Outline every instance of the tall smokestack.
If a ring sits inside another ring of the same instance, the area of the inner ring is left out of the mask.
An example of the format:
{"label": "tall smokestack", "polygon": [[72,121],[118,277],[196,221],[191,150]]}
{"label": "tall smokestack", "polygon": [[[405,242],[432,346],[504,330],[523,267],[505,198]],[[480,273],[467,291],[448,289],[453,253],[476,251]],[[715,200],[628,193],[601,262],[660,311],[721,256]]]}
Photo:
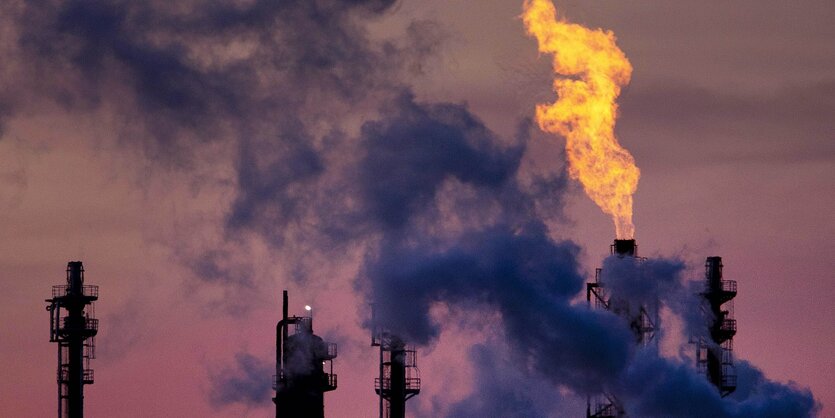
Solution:
{"label": "tall smokestack", "polygon": [[[594,282],[587,283],[587,301],[590,307],[593,300],[596,308],[606,309],[626,319],[638,345],[647,345],[654,341],[658,312],[657,303],[652,306],[644,304],[637,306],[616,294],[610,295],[601,279],[603,269],[597,268]],[[604,393],[597,396],[587,398],[586,418],[621,418],[626,417],[626,413],[621,403],[613,393]],[[637,256],[637,245],[635,239],[616,239],[610,246],[610,254],[619,258],[632,257],[639,262],[645,260]]]}
{"label": "tall smokestack", "polygon": [[377,322],[376,311],[372,304],[372,347],[379,347],[379,377],[375,378],[375,391],[379,398],[379,418],[406,418],[405,407],[406,401],[420,393],[421,382],[416,362],[416,350],[412,347],[407,346],[403,339],[380,327]]}
{"label": "tall smokestack", "polygon": [[637,256],[637,245],[635,239],[615,239],[612,245],[610,250],[612,255],[625,256]]}
{"label": "tall smokestack", "polygon": [[[337,355],[337,344],[327,342],[313,333],[312,322],[312,313],[308,316],[288,316],[288,295],[285,289],[283,296],[282,318],[278,323],[276,329],[277,350],[276,367],[276,374],[273,378],[273,389],[277,392],[273,400],[276,406],[276,418],[324,418],[324,393],[337,389],[337,375],[333,373],[333,360]],[[290,329],[293,325],[292,334]]]}
{"label": "tall smokestack", "polygon": [[380,346],[380,377],[375,379],[375,392],[380,396],[380,418],[405,418],[405,411],[406,401],[420,393],[421,383],[416,363],[416,350],[410,347],[400,338],[387,332],[382,332],[373,338],[372,346]]}
{"label": "tall smokestack", "polygon": [[710,342],[700,338],[697,353],[697,364],[699,369],[718,390],[723,398],[736,390],[736,374],[733,359],[733,337],[736,333],[736,321],[733,317],[732,302],[737,293],[737,286],[736,281],[723,279],[723,266],[721,257],[714,256],[706,258],[705,271],[705,291],[701,294],[707,303],[710,324],[709,329]]}
{"label": "tall smokestack", "polygon": [[[98,286],[84,285],[84,269],[81,261],[69,261],[66,272],[66,285],[53,286],[51,299],[46,300],[49,304],[46,309],[50,312],[50,342],[58,342],[58,365],[57,372],[58,394],[58,418],[83,418],[83,389],[84,385],[93,383],[93,370],[89,367],[90,360],[95,357],[95,338],[98,328],[98,320],[94,318],[93,304],[98,298]],[[62,318],[62,309],[65,314]]]}

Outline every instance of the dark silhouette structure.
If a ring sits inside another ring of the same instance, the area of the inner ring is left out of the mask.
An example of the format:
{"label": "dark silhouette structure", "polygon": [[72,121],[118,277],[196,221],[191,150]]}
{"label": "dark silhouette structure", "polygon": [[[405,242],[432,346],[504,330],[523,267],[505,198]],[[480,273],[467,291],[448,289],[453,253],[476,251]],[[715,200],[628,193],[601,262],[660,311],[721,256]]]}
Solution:
{"label": "dark silhouette structure", "polygon": [[[590,307],[593,300],[595,308],[608,310],[626,319],[635,337],[636,344],[646,346],[654,341],[658,310],[657,303],[653,305],[630,306],[629,301],[617,298],[617,295],[609,295],[601,278],[602,269],[598,268],[595,275],[595,281],[587,284],[587,301]],[[586,418],[625,418],[626,414],[620,401],[611,393],[604,393],[600,395],[587,398]],[[610,254],[620,257],[634,257],[639,261],[644,260],[637,255],[637,245],[634,239],[624,240],[616,239],[610,247]]]}
{"label": "dark silhouette structure", "polygon": [[[333,373],[333,359],[337,357],[337,344],[326,342],[320,337],[313,334],[312,316],[288,316],[288,295],[286,289],[283,293],[282,319],[278,323],[276,329],[276,343],[277,347],[276,370],[277,374],[273,377],[273,389],[277,392],[273,400],[276,406],[276,418],[324,418],[324,393],[337,389],[337,375]],[[312,311],[308,305],[307,310]]]}
{"label": "dark silhouette structure", "polygon": [[58,394],[58,418],[83,418],[83,386],[93,383],[93,371],[90,367],[90,360],[95,358],[95,339],[98,329],[98,321],[94,316],[94,303],[98,298],[98,286],[84,284],[84,269],[81,261],[70,261],[66,271],[66,285],[57,285],[52,287],[52,298],[45,301],[50,303],[46,308],[50,313],[50,342],[58,342],[58,365],[57,372]]}
{"label": "dark silhouette structure", "polygon": [[380,326],[376,316],[376,312],[372,305],[372,320],[371,347],[380,347],[379,354],[379,377],[375,378],[375,392],[379,398],[379,418],[405,418],[405,402],[420,393],[421,381],[416,361],[417,357],[415,348],[407,345],[403,339]]}
{"label": "dark silhouette structure", "polygon": [[380,376],[375,379],[375,392],[379,395],[380,403],[380,418],[406,418],[405,409],[406,401],[420,392],[420,378],[416,363],[416,350],[412,347],[408,347],[402,339],[387,332],[378,332],[372,338],[372,346],[380,346]]}
{"label": "dark silhouette structure", "polygon": [[717,388],[723,397],[735,391],[737,385],[735,368],[733,362],[733,337],[736,333],[736,321],[733,317],[733,300],[737,293],[737,282],[732,280],[723,280],[723,266],[721,257],[714,256],[706,258],[705,271],[705,290],[701,294],[705,301],[706,312],[709,323],[709,340],[701,337],[698,342],[697,357],[697,366]]}

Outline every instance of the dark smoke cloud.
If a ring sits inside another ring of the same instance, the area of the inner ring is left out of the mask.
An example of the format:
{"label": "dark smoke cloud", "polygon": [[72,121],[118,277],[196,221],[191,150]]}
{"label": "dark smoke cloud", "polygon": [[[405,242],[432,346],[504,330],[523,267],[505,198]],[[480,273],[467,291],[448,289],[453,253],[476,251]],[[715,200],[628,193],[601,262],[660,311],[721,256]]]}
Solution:
{"label": "dark smoke cloud", "polygon": [[[421,104],[406,96],[382,114],[383,120],[367,123],[362,130],[365,153],[359,167],[360,208],[381,238],[378,245],[368,253],[357,283],[375,302],[375,317],[381,326],[415,344],[429,346],[437,339],[442,326],[430,314],[433,304],[440,303],[463,312],[499,312],[501,330],[517,371],[536,381],[548,382],[551,391],[566,387],[575,397],[606,390],[625,400],[625,408],[637,416],[687,417],[704,412],[730,417],[777,413],[788,403],[799,416],[813,416],[815,403],[809,394],[771,382],[780,397],[758,409],[748,406],[758,401],[724,399],[692,365],[664,358],[654,348],[638,349],[624,319],[571,302],[584,287],[585,278],[576,262],[579,250],[572,242],[552,240],[537,204],[541,200],[564,194],[564,184],[551,179],[552,187],[542,187],[540,182],[520,182],[524,141],[510,147],[494,135],[460,106]],[[702,315],[697,283],[683,282],[684,263],[676,259],[652,258],[641,261],[630,257],[605,259],[602,279],[611,294],[636,306],[657,301],[684,319],[686,332],[702,335],[710,318]],[[508,416],[547,416],[548,405],[481,383],[473,394],[454,407],[449,416],[467,416],[467,412],[499,407]],[[478,373],[512,377],[499,364],[474,360]],[[439,207],[449,203],[469,221],[445,215]],[[494,354],[482,348],[474,356],[485,359]],[[460,185],[452,195],[442,192],[451,184]],[[697,401],[677,402],[689,396]]]}
{"label": "dark smoke cloud", "polygon": [[497,191],[512,180],[517,171],[524,147],[500,148],[496,136],[463,106],[445,103],[437,104],[417,104],[408,92],[397,100],[381,120],[366,123],[362,129],[361,147],[365,150],[365,158],[361,161],[359,182],[369,215],[385,228],[401,228],[417,213],[429,205],[443,182],[454,179],[471,186]]}
{"label": "dark smoke cloud", "polygon": [[796,416],[807,416],[818,413],[822,406],[814,399],[813,395],[809,389],[800,387],[794,383],[782,384],[772,381],[765,377],[762,371],[747,361],[742,360],[736,362],[736,369],[738,376],[738,388],[730,397],[740,403],[739,408],[736,412],[736,416],[758,416],[770,418]]}
{"label": "dark smoke cloud", "polygon": [[[605,389],[618,392],[635,416],[687,417],[698,411],[721,416],[812,416],[816,404],[808,391],[772,382],[744,362],[740,366],[740,392],[723,400],[691,366],[666,359],[651,350],[636,350],[626,323],[615,315],[572,303],[586,280],[577,260],[579,248],[570,241],[556,241],[547,227],[560,214],[566,181],[564,174],[543,175],[524,168],[528,125],[512,141],[496,136],[462,104],[418,102],[401,79],[406,72],[422,71],[421,63],[440,46],[436,26],[426,22],[411,25],[404,40],[372,41],[363,23],[390,10],[394,0],[259,0],[238,4],[209,1],[31,0],[3,4],[0,22],[5,29],[2,46],[12,76],[3,76],[0,116],[36,110],[41,103],[54,103],[77,117],[104,110],[118,116],[126,128],[117,135],[126,149],[170,166],[187,168],[204,163],[194,157],[204,144],[229,143],[235,170],[235,196],[223,226],[230,241],[251,233],[279,251],[296,245],[326,251],[348,245],[368,245],[356,286],[376,302],[381,323],[414,343],[431,345],[442,327],[429,315],[432,304],[442,303],[465,312],[498,311],[511,362],[491,362],[497,354],[482,347],[473,350],[482,378],[492,373],[519,381],[533,375],[543,391],[564,388],[579,396]],[[647,260],[645,269],[608,262],[605,268],[619,273],[607,278],[623,297],[644,300],[657,295],[670,306],[681,299],[680,264],[674,260]],[[210,243],[177,255],[206,284],[256,293],[259,285],[254,272],[242,268],[246,250]],[[273,363],[240,353],[234,368],[213,374],[212,404],[268,405]],[[486,411],[504,399],[506,416],[548,416],[550,404],[483,382],[453,411]],[[344,132],[340,121],[348,115],[377,115],[363,125],[357,137]],[[28,89],[37,97],[19,98],[4,92]],[[700,113],[705,100],[697,93],[694,113]]]}
{"label": "dark smoke cloud", "polygon": [[[687,269],[683,260],[675,258],[656,258],[641,259],[633,257],[623,257],[612,255],[603,260],[600,280],[602,281],[606,290],[618,300],[627,302],[631,307],[646,306],[652,309],[660,309],[659,303],[667,307],[682,320],[685,334],[693,337],[706,336],[709,323],[713,320],[709,312],[704,309],[699,294],[704,291],[704,283],[700,281],[685,281],[683,275]],[[657,323],[656,338],[661,338],[665,330],[663,324]]]}
{"label": "dark smoke cloud", "polygon": [[216,407],[221,407],[233,404],[243,404],[253,406],[263,406],[269,404],[272,396],[271,376],[275,374],[275,366],[271,362],[267,362],[247,353],[237,353],[236,358],[236,364],[234,368],[227,368],[214,372],[210,372],[211,384],[209,395],[210,402]]}
{"label": "dark smoke cloud", "polygon": [[[310,216],[328,217],[311,213],[327,173],[328,143],[336,143],[342,151],[352,139],[339,132],[347,114],[375,112],[379,98],[398,94],[403,88],[399,79],[438,47],[443,34],[430,22],[414,22],[399,39],[371,40],[364,25],[391,10],[395,0],[307,0],[235,2],[188,0],[179,2],[102,0],[31,0],[4,4],[2,12],[4,65],[0,101],[0,119],[13,112],[33,112],[56,105],[75,118],[96,117],[104,111],[116,120],[115,140],[131,156],[144,156],[154,168],[194,170],[198,167],[234,165],[235,196],[224,225],[219,226],[230,240],[251,232],[278,248],[310,231],[299,230]],[[232,295],[267,279],[218,266],[241,264],[248,256],[217,242],[201,241],[176,249],[178,258],[194,270],[195,279]],[[206,155],[206,150],[218,143],[226,155]],[[7,93],[25,90],[27,95]]]}
{"label": "dark smoke cloud", "polygon": [[281,114],[314,113],[311,102],[329,112],[327,101],[358,99],[388,79],[386,71],[398,57],[399,46],[391,43],[386,50],[371,44],[357,20],[385,12],[394,1],[374,0],[258,1],[242,4],[195,0],[173,3],[161,2],[48,0],[23,2],[13,15],[20,27],[16,55],[33,75],[30,84],[42,95],[64,105],[69,112],[112,105],[130,121],[144,127],[138,139],[153,158],[188,156],[191,144],[226,138],[225,134],[242,137],[255,133],[241,131],[243,125],[250,130],[256,121],[271,120],[293,136],[305,134],[305,127],[289,116],[289,122],[282,121]]}
{"label": "dark smoke cloud", "polygon": [[643,260],[633,257],[610,256],[603,261],[602,267],[601,280],[605,285],[606,289],[619,298],[637,304],[647,304],[660,299],[668,299],[670,295],[680,292],[682,287],[682,279],[680,275],[685,269],[684,263],[679,260],[671,260],[659,258],[652,258]]}
{"label": "dark smoke cloud", "polygon": [[470,395],[452,405],[445,416],[449,418],[512,417],[564,417],[568,411],[582,411],[585,407],[585,401],[575,396],[563,396],[546,380],[519,365],[517,361],[508,357],[503,349],[504,341],[494,340],[484,344],[476,345],[470,348],[469,355],[475,367],[474,388]]}
{"label": "dark smoke cloud", "polygon": [[624,400],[628,410],[636,416],[647,417],[702,417],[707,416],[727,418],[758,417],[807,417],[816,416],[819,406],[808,389],[799,388],[792,384],[784,385],[766,379],[760,371],[744,361],[738,361],[736,365],[740,388],[726,400],[720,397],[717,390],[700,374],[696,373],[692,367],[660,356],[655,350],[649,349],[640,352],[632,362],[620,382]]}
{"label": "dark smoke cloud", "polygon": [[584,284],[576,263],[577,247],[570,243],[556,243],[549,239],[541,225],[530,225],[515,229],[499,226],[461,236],[454,246],[446,248],[434,248],[425,244],[397,246],[393,243],[384,243],[384,249],[368,269],[367,274],[372,283],[376,309],[382,325],[413,343],[427,344],[438,334],[440,325],[432,321],[428,310],[434,302],[444,302],[457,309],[481,309],[485,306],[498,310],[501,314],[505,334],[521,357],[522,364],[536,364],[538,372],[552,376],[557,382],[572,381],[579,387],[597,388],[602,377],[617,374],[625,364],[630,350],[629,335],[624,324],[610,313],[571,307],[569,302]]}
{"label": "dark smoke cloud", "polygon": [[[375,302],[375,313],[380,325],[415,344],[431,344],[442,327],[429,316],[432,304],[441,302],[460,310],[494,309],[501,314],[503,331],[512,344],[521,364],[537,364],[537,373],[551,376],[557,384],[571,380],[581,389],[600,389],[604,377],[621,372],[631,351],[626,325],[611,314],[573,307],[570,300],[583,288],[584,280],[576,260],[579,250],[575,244],[551,239],[537,206],[541,191],[560,195],[564,177],[542,177],[531,183],[522,182],[520,170],[525,142],[501,141],[462,106],[420,104],[405,96],[382,120],[366,124],[362,131],[366,153],[361,165],[359,178],[365,212],[382,234],[378,249],[369,253],[358,284]],[[459,216],[445,216],[438,206],[452,205]],[[455,194],[443,194],[443,189],[451,184],[459,185]]]}

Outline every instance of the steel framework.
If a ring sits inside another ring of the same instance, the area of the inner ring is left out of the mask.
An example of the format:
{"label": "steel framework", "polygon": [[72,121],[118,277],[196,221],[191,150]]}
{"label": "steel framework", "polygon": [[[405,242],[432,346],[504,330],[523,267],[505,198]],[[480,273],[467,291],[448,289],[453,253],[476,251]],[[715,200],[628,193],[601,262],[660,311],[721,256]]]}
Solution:
{"label": "steel framework", "polygon": [[709,325],[709,338],[703,337],[698,338],[696,355],[697,367],[719,391],[722,397],[726,396],[735,391],[737,384],[736,373],[733,358],[733,338],[736,334],[737,324],[733,316],[733,300],[737,294],[737,282],[732,280],[723,280],[723,266],[721,257],[714,256],[706,258],[705,269],[705,288],[701,295],[705,302],[704,306]]}
{"label": "steel framework", "polygon": [[49,304],[46,308],[50,313],[50,341],[58,344],[57,382],[58,386],[58,418],[83,418],[83,386],[93,383],[93,371],[90,367],[90,360],[95,358],[95,337],[98,331],[99,322],[95,317],[94,304],[99,294],[98,286],[84,284],[84,269],[82,261],[69,261],[66,272],[66,285],[57,285],[52,287],[52,298],[46,300]]}
{"label": "steel framework", "polygon": [[[587,303],[597,309],[604,309],[612,312],[627,320],[635,338],[636,344],[643,346],[655,343],[655,334],[659,308],[657,302],[647,305],[633,306],[626,300],[620,299],[615,295],[610,295],[601,279],[602,269],[596,269],[594,282],[587,283]],[[627,416],[622,404],[614,394],[605,392],[599,395],[587,397],[586,418],[623,418]],[[610,254],[620,257],[635,257],[639,262],[645,260],[637,255],[637,245],[634,239],[626,240],[620,240],[616,239],[610,247]]]}
{"label": "steel framework", "polygon": [[372,320],[373,325],[371,347],[379,347],[379,377],[375,378],[375,392],[379,398],[379,418],[406,418],[405,409],[406,401],[419,394],[421,386],[420,374],[417,365],[417,357],[415,348],[407,345],[401,338],[385,330],[379,328],[375,319]]}
{"label": "steel framework", "polygon": [[288,295],[286,289],[283,293],[282,319],[278,323],[276,329],[276,373],[273,377],[273,389],[277,392],[273,400],[276,406],[276,418],[324,418],[324,393],[337,389],[337,376],[333,371],[333,359],[337,357],[337,344],[329,343],[313,333],[312,316],[288,316]]}

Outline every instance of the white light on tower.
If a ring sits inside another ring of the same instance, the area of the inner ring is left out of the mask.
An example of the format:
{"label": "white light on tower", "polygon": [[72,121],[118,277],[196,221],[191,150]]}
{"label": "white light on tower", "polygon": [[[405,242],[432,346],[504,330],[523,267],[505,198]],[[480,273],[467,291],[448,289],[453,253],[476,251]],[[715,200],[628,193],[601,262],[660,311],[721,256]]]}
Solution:
{"label": "white light on tower", "polygon": [[305,307],[304,307],[306,311],[311,311],[312,309],[313,308],[309,305],[305,305]]}

